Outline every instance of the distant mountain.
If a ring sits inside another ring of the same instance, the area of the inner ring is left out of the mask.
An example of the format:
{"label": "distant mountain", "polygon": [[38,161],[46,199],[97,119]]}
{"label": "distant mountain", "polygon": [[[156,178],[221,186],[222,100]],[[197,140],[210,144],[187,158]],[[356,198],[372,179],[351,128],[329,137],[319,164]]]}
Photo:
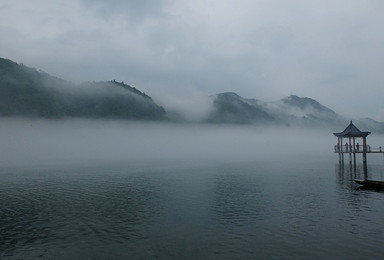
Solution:
{"label": "distant mountain", "polygon": [[246,99],[232,92],[227,92],[212,96],[214,108],[213,112],[209,116],[209,122],[220,123],[235,123],[248,124],[261,123],[306,126],[337,123],[344,121],[342,117],[330,109],[322,105],[316,101],[310,98],[303,98],[293,95],[274,102],[266,102],[255,99]]}
{"label": "distant mountain", "polygon": [[317,125],[342,124],[345,120],[344,118],[332,110],[322,105],[315,100],[307,97],[299,97],[295,95],[291,95],[280,100],[263,104],[264,110],[286,124],[309,126]]}
{"label": "distant mountain", "polygon": [[76,85],[43,72],[14,62],[10,60],[0,58],[0,116],[21,116],[53,118],[64,117],[118,118],[124,119],[151,120],[161,120],[166,118],[166,114],[164,109],[153,102],[149,96],[126,84],[114,81],[102,82],[90,82],[79,85]]}
{"label": "distant mountain", "polygon": [[256,104],[251,104],[245,99],[236,94],[237,93],[228,92],[226,93],[222,93],[212,96],[213,103],[214,109],[208,117],[206,121],[212,123],[239,124],[262,124],[277,123],[275,119]]}
{"label": "distant mountain", "polygon": [[[214,108],[210,114],[207,121],[213,123],[251,124],[272,124],[289,126],[322,127],[326,127],[336,129],[343,129],[351,119],[344,117],[313,99],[306,97],[299,97],[295,95],[289,96],[277,101],[267,102],[256,99],[250,99],[244,98],[232,92],[227,92],[211,96]],[[384,133],[384,124],[368,118],[363,119],[352,119],[364,130],[380,132]]]}

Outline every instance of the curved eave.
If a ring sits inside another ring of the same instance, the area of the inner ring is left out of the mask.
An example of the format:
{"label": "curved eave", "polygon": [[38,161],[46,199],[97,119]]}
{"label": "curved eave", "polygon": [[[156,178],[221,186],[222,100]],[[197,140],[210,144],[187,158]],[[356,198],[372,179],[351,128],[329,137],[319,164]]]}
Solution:
{"label": "curved eave", "polygon": [[365,137],[371,134],[371,132],[362,132],[358,134],[338,133],[333,133],[335,136],[340,137]]}

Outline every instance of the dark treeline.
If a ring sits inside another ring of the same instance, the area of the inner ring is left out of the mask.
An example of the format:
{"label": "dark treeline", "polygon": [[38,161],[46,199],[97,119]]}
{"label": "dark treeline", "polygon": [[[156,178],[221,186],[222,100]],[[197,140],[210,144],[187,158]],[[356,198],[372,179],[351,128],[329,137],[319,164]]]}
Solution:
{"label": "dark treeline", "polygon": [[166,118],[166,114],[164,109],[153,102],[149,96],[126,84],[117,82],[115,80],[106,82],[90,82],[79,85],[76,85],[58,78],[49,75],[43,72],[6,59],[0,59],[0,115],[5,116],[26,116],[51,118],[66,117],[114,118],[157,120],[162,120]]}

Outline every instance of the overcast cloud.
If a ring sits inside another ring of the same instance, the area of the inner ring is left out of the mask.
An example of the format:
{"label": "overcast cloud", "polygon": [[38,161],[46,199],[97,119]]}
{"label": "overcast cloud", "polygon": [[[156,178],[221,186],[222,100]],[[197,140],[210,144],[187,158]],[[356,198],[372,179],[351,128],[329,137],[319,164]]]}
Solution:
{"label": "overcast cloud", "polygon": [[161,101],[200,95],[204,96],[226,91],[233,91],[242,96],[270,101],[279,99],[291,94],[311,97],[342,114],[353,117],[369,116],[384,121],[384,2],[380,0],[221,0],[129,0],[53,0],[15,0],[0,2],[0,56],[41,69],[51,74],[75,82],[114,79],[127,82]]}

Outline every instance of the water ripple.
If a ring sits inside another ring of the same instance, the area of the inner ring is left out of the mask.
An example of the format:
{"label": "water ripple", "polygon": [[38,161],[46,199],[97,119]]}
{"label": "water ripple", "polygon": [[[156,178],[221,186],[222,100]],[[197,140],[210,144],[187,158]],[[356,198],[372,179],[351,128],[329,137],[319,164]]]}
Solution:
{"label": "water ripple", "polygon": [[114,171],[106,169],[22,169],[0,173],[0,258],[11,259],[102,259],[153,258],[176,259],[241,259],[266,258],[270,259],[293,258],[310,259],[314,258],[357,259],[362,256],[368,256],[373,259],[378,258],[384,236],[382,229],[384,210],[382,193],[351,189],[349,177],[322,168],[308,169],[288,168],[267,170],[259,165],[243,166],[237,164],[233,167],[193,168],[166,168],[135,171],[127,167]]}

